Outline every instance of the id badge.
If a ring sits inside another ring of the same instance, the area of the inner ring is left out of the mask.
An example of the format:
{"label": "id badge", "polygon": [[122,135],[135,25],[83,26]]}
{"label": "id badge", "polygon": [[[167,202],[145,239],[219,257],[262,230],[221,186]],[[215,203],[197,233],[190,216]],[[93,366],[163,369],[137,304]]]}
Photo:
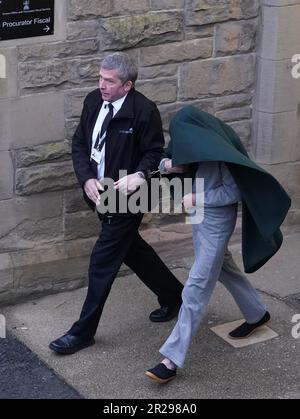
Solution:
{"label": "id badge", "polygon": [[91,159],[92,159],[98,164],[100,164],[102,158],[101,154],[102,153],[98,151],[98,150],[94,148],[91,155]]}

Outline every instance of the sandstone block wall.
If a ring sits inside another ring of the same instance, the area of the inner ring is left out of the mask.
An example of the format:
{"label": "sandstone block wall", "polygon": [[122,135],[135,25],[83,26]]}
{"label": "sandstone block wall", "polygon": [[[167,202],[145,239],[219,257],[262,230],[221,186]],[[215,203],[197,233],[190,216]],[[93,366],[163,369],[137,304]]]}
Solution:
{"label": "sandstone block wall", "polygon": [[[20,298],[79,286],[85,282],[89,254],[100,227],[96,216],[89,211],[82,200],[72,168],[70,153],[70,142],[81,113],[83,99],[88,92],[97,87],[99,66],[102,58],[109,52],[123,50],[129,53],[137,60],[140,70],[137,88],[158,104],[162,117],[167,140],[169,119],[185,104],[192,104],[214,114],[230,124],[238,133],[249,151],[263,163],[281,163],[271,167],[296,197],[295,210],[290,220],[293,225],[298,224],[299,190],[294,180],[299,179],[299,140],[299,126],[296,121],[299,115],[299,95],[294,100],[290,94],[294,89],[284,72],[294,48],[285,54],[287,46],[284,40],[289,20],[293,45],[299,44],[298,20],[300,1],[211,0],[55,0],[56,23],[54,36],[0,42],[0,303],[12,302]],[[183,218],[170,215],[147,215],[142,228],[144,235],[152,241],[188,238],[191,230],[183,224]],[[284,147],[277,138],[280,120],[289,128],[286,134],[289,147]],[[278,26],[271,27],[275,19]],[[275,59],[276,69],[271,65]]]}

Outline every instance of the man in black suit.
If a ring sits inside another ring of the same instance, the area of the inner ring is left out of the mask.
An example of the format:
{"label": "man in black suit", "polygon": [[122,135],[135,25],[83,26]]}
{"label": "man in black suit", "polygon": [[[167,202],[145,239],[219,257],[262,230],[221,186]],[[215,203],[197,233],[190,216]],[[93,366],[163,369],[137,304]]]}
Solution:
{"label": "man in black suit", "polygon": [[[116,53],[108,56],[103,60],[100,71],[99,88],[88,94],[85,100],[80,122],[74,135],[72,145],[72,154],[74,169],[79,182],[83,189],[84,198],[92,209],[101,201],[102,179],[110,178],[114,182],[113,187],[119,197],[132,193],[144,182],[148,180],[152,171],[156,170],[159,164],[164,143],[161,119],[156,105],[134,89],[134,84],[137,78],[137,69],[135,64],[126,53]],[[176,316],[181,304],[181,294],[183,286],[161,260],[149,244],[145,242],[139,234],[138,229],[143,217],[142,213],[121,213],[117,211],[98,215],[102,222],[102,229],[91,255],[89,270],[89,284],[86,298],[79,319],[64,336],[50,343],[49,348],[58,353],[70,354],[93,344],[95,335],[103,308],[114,280],[123,262],[130,267],[149,288],[157,295],[160,308],[150,313],[150,320],[154,322],[162,322],[170,320]],[[119,178],[119,170],[126,170],[129,175]]]}

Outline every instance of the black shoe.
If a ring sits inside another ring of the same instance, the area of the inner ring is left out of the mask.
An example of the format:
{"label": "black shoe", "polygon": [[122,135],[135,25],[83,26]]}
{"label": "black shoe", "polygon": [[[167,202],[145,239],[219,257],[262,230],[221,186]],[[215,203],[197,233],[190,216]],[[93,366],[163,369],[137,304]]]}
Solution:
{"label": "black shoe", "polygon": [[271,317],[269,312],[267,311],[260,321],[256,323],[252,324],[245,322],[241,325],[229,333],[229,337],[235,339],[240,339],[245,338],[249,336],[259,327],[265,324],[269,321]]}
{"label": "black shoe", "polygon": [[164,384],[176,378],[176,368],[174,369],[169,369],[162,363],[161,363],[154,367],[154,368],[150,369],[145,372],[146,376],[162,384]]}
{"label": "black shoe", "polygon": [[67,334],[54,341],[49,344],[49,348],[55,352],[61,354],[72,354],[80,350],[89,346],[93,345],[95,342],[94,338],[87,340],[83,340],[82,338],[67,333]]}
{"label": "black shoe", "polygon": [[171,320],[176,317],[180,309],[181,305],[180,303],[179,305],[173,306],[163,306],[156,310],[155,310],[150,314],[149,319],[153,322],[166,322]]}

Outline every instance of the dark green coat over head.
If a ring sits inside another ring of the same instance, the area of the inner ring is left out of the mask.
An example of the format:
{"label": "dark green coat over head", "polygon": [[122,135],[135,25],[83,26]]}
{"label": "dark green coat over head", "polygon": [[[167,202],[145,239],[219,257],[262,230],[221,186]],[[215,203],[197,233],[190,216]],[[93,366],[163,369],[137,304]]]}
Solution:
{"label": "dark green coat over head", "polygon": [[244,268],[246,273],[251,273],[257,270],[267,262],[279,249],[282,243],[282,235],[280,227],[286,216],[291,204],[290,198],[276,179],[250,159],[247,152],[237,134],[231,127],[212,115],[188,105],[178,112],[171,121],[170,126],[171,141],[165,153],[172,159],[173,165],[186,164],[209,161],[221,161],[225,162],[240,190],[242,197],[242,248]]}

